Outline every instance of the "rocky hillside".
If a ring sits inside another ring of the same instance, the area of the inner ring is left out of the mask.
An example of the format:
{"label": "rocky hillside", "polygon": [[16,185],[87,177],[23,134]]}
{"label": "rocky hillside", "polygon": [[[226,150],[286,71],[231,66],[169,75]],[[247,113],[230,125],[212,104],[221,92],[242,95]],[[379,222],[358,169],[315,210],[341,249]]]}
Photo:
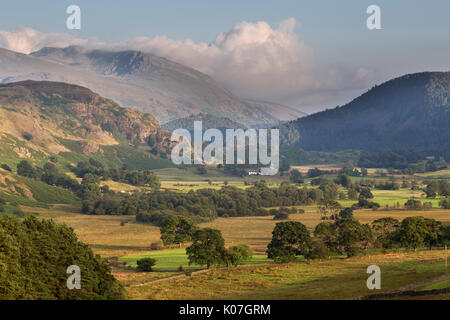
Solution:
{"label": "rocky hillside", "polygon": [[[44,81],[24,81],[0,85],[0,159],[4,162],[15,162],[14,159],[27,158],[34,160],[44,159],[52,155],[59,155],[69,160],[87,156],[96,156],[117,164],[123,162],[132,155],[142,160],[164,156],[169,153],[170,133],[160,128],[158,121],[152,115],[143,113],[135,109],[123,108],[113,101],[102,97],[86,88],[64,83]],[[149,140],[153,140],[150,147]]]}

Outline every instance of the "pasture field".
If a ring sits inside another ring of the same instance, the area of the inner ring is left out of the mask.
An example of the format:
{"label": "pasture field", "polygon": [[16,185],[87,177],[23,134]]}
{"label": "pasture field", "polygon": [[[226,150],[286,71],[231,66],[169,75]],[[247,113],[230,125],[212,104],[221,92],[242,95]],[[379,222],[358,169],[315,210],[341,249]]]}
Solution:
{"label": "pasture field", "polygon": [[306,174],[309,170],[317,168],[323,171],[332,171],[342,169],[345,165],[345,163],[340,163],[342,164],[326,164],[310,165],[292,166],[291,168],[299,171],[304,174]]}
{"label": "pasture field", "polygon": [[[367,277],[365,270],[369,264],[378,264],[382,269],[382,291],[388,291],[417,284],[417,289],[423,290],[436,289],[450,286],[449,279],[423,284],[424,280],[430,280],[443,274],[443,251],[438,250],[413,252],[402,251],[384,254],[379,251],[363,256],[346,259],[339,257],[329,260],[293,263],[281,265],[267,259],[265,252],[276,223],[272,216],[220,218],[198,225],[221,230],[226,246],[248,244],[254,252],[253,259],[245,265],[233,268],[219,268],[206,271],[195,265],[189,266],[184,248],[157,250],[151,251],[150,244],[160,241],[159,227],[136,222],[133,216],[83,215],[78,204],[58,205],[37,207],[21,207],[25,212],[38,214],[42,218],[49,218],[72,227],[81,241],[88,244],[97,255],[117,261],[113,266],[113,275],[123,283],[129,299],[349,299],[360,298],[374,292],[368,290],[365,284]],[[377,210],[366,209],[354,211],[354,217],[362,223],[370,223],[377,219],[388,216],[401,220],[412,215],[436,219],[450,225],[450,210],[438,209],[439,199],[426,199],[424,191],[398,190],[372,190],[374,200],[382,206]],[[240,178],[225,175],[221,170],[208,169],[208,175],[198,175],[195,169],[183,170],[176,168],[156,170],[163,188],[185,192],[202,188],[221,188],[226,184],[247,189],[248,184],[263,179],[259,177]],[[296,206],[306,212],[290,215],[288,220],[303,222],[311,232],[322,220],[317,205]],[[398,203],[402,207],[411,197],[434,204],[432,210],[408,210],[396,207]],[[145,257],[156,258],[155,272],[147,273],[135,272],[136,261]],[[133,191],[136,187],[110,181],[101,182],[116,191]],[[265,178],[270,186],[278,186],[286,177]],[[357,200],[338,200],[343,207],[350,207]],[[329,180],[333,179],[333,175],[326,175]],[[177,271],[181,265],[184,272]]]}
{"label": "pasture field", "polygon": [[[37,213],[43,218],[50,218],[58,222],[65,223],[75,230],[80,240],[90,245],[94,252],[106,257],[122,257],[128,255],[150,252],[150,244],[160,240],[159,228],[148,224],[137,223],[132,216],[85,215],[81,213],[79,207],[68,205],[57,205],[50,209],[44,208],[34,208],[26,211]],[[279,221],[273,220],[273,216],[264,216],[262,217],[240,217],[218,218],[210,222],[200,224],[199,227],[208,227],[221,230],[227,246],[241,244],[248,244],[255,253],[263,253],[271,238],[271,234],[275,225]],[[385,210],[380,209],[375,211],[366,209],[355,211],[355,218],[364,223],[369,223],[379,218],[389,216],[401,220],[410,216],[422,216],[435,219],[450,224],[450,210],[435,209],[427,211],[415,210]],[[312,231],[315,226],[322,221],[321,216],[316,210],[315,206],[300,207],[307,211],[303,214],[290,214],[290,220],[302,222]],[[122,221],[127,222],[122,226],[120,225]]]}
{"label": "pasture field", "polygon": [[366,288],[366,281],[368,276],[366,272],[367,267],[374,264],[379,265],[382,273],[381,288],[377,293],[396,290],[407,285],[414,288],[415,284],[441,276],[444,272],[443,251],[439,250],[355,257],[350,259],[314,260],[309,263],[303,262],[284,264],[246,265],[233,268],[219,268],[204,272],[157,282],[149,281],[144,281],[138,286],[125,286],[128,298],[133,299],[237,299],[358,299],[375,292]]}
{"label": "pasture field", "polygon": [[415,175],[421,178],[428,179],[450,179],[450,169],[444,169],[446,170],[442,170],[434,172],[430,172],[418,174]]}
{"label": "pasture field", "polygon": [[208,173],[203,175],[197,173],[196,170],[191,168],[187,169],[171,168],[154,170],[155,174],[159,177],[162,189],[176,190],[184,192],[205,188],[218,189],[222,188],[227,182],[227,185],[242,188],[247,188],[246,182],[250,185],[262,179],[266,181],[269,186],[276,186],[287,179],[277,176],[263,176],[265,177],[246,176],[243,178],[226,174],[221,170],[207,167]]}
{"label": "pasture field", "polygon": [[[56,205],[52,209],[34,208],[28,212],[38,213],[40,218],[50,218],[57,222],[64,223],[73,228],[81,241],[89,245],[95,252],[105,258],[112,257],[118,257],[134,253],[140,253],[148,251],[151,243],[159,241],[160,234],[159,228],[151,225],[136,223],[133,216],[86,215],[81,213],[80,208],[75,206],[61,205]],[[125,225],[121,226],[121,221],[129,221]]]}
{"label": "pasture field", "polygon": [[[127,256],[120,258],[120,260],[126,262],[127,265],[135,267],[136,265],[136,261],[143,258],[152,258],[156,259],[156,265],[152,268],[156,271],[176,271],[181,265],[184,271],[187,269],[192,270],[197,270],[203,267],[194,264],[189,266],[185,248],[178,248],[174,249],[159,250],[151,252],[140,254],[136,254]],[[247,264],[260,264],[272,262],[263,254],[254,254],[252,258]]]}

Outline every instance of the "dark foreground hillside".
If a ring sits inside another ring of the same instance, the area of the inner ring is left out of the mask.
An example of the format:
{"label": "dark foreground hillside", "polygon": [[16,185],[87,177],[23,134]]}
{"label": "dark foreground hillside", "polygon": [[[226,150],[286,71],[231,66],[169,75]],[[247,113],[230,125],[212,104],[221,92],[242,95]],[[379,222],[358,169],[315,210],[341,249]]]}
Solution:
{"label": "dark foreground hillside", "polygon": [[[122,299],[122,288],[120,284],[110,273],[110,269],[106,262],[98,256],[94,256],[92,250],[86,245],[79,242],[73,230],[67,226],[57,224],[50,220],[39,220],[33,217],[29,217],[22,222],[14,218],[0,217],[0,300],[11,299],[95,299]],[[67,268],[72,265],[80,266],[81,276],[81,289],[68,290],[66,281],[70,275],[66,273]]]}

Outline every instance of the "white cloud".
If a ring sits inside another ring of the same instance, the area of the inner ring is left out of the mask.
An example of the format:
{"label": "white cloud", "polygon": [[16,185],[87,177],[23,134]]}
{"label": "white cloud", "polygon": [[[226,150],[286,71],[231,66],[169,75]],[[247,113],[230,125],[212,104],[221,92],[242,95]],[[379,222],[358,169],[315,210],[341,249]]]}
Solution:
{"label": "white cloud", "polygon": [[0,47],[2,47],[10,50],[27,54],[40,49],[45,46],[64,47],[71,45],[86,45],[92,42],[96,42],[96,39],[89,40],[79,39],[68,34],[64,33],[46,33],[35,30],[31,28],[24,27],[20,27],[14,31],[0,31]]}
{"label": "white cloud", "polygon": [[354,70],[332,67],[318,63],[313,49],[298,37],[295,31],[297,23],[295,19],[291,18],[281,22],[276,28],[272,28],[268,23],[263,21],[255,23],[240,22],[227,32],[220,33],[212,43],[196,42],[189,40],[173,40],[161,35],[153,38],[138,37],[114,44],[108,44],[95,39],[80,39],[64,33],[45,33],[23,27],[11,32],[0,30],[0,46],[16,51],[27,53],[38,50],[45,46],[64,47],[70,45],[79,45],[88,47],[117,50],[126,49],[134,49],[155,54],[189,66],[208,74],[240,97],[285,103],[301,107],[329,104],[344,91],[366,88],[372,72],[363,68]]}

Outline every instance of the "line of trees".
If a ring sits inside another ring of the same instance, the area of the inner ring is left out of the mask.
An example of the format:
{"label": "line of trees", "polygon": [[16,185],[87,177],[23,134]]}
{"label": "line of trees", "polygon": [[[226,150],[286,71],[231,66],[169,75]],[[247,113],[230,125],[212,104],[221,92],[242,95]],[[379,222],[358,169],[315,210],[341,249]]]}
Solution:
{"label": "line of trees", "polygon": [[374,221],[370,224],[363,224],[352,218],[340,218],[333,223],[327,222],[322,222],[315,227],[312,235],[305,225],[299,222],[291,221],[277,223],[272,234],[272,239],[267,248],[268,257],[278,262],[295,261],[297,256],[302,255],[307,259],[328,258],[332,255],[344,255],[351,257],[363,252],[367,253],[369,248],[380,248],[389,249],[402,247],[415,250],[425,246],[430,248],[450,243],[450,226],[444,226],[441,222],[431,219],[420,217],[409,217],[400,222],[396,219],[390,217],[386,217]]}
{"label": "line of trees", "polygon": [[439,196],[445,197],[449,197],[450,195],[450,182],[445,180],[435,180],[431,181],[426,181],[426,186],[425,191],[427,198],[435,198]]}
{"label": "line of trees", "polygon": [[[120,169],[116,168],[104,168],[103,164],[92,158],[87,162],[80,162],[76,167],[70,168],[77,176],[83,179],[81,183],[62,172],[58,168],[54,163],[48,162],[41,168],[31,165],[26,159],[19,162],[17,166],[17,173],[22,176],[33,179],[42,181],[50,185],[60,187],[71,190],[82,200],[93,201],[101,198],[103,193],[109,194],[106,202],[118,203],[119,201],[111,199],[119,197],[111,192],[106,187],[103,191],[100,187],[100,180],[111,180],[138,186],[148,186],[155,190],[159,190],[160,186],[159,178],[152,172],[148,170],[143,171],[133,170],[124,167]],[[108,211],[108,207],[113,207],[107,204],[106,208],[100,206],[97,210],[99,214],[104,210]]]}
{"label": "line of trees", "polygon": [[137,186],[148,186],[155,190],[160,189],[160,182],[158,177],[154,173],[149,170],[133,170],[125,165],[120,168],[116,167],[106,167],[100,162],[90,157],[89,161],[82,161],[78,163],[76,167],[71,167],[71,171],[75,173],[77,177],[82,178],[87,174],[91,174],[96,176],[103,180],[111,180]]}
{"label": "line of trees", "polygon": [[105,195],[101,198],[93,201],[84,201],[82,211],[87,214],[136,215],[136,219],[141,222],[150,223],[161,225],[170,217],[176,215],[182,215],[194,219],[198,222],[211,220],[217,217],[248,216],[265,216],[271,213],[263,208],[272,207],[289,207],[301,205],[307,205],[317,203],[327,197],[337,197],[337,192],[332,188],[317,189],[313,188],[298,188],[285,182],[278,188],[269,188],[265,183],[260,182],[245,190],[227,185],[219,190],[209,189],[192,190],[186,193],[167,191],[156,191],[149,193],[135,193],[131,195]]}
{"label": "line of trees", "polygon": [[419,152],[421,153],[411,150],[389,150],[376,153],[368,153],[366,152],[362,153],[358,162],[358,166],[366,168],[389,168],[396,169],[403,174],[408,174],[430,172],[436,171],[447,167],[447,163],[445,161],[425,160],[429,153]]}
{"label": "line of trees", "polygon": [[17,173],[18,175],[37,180],[40,180],[50,185],[61,187],[72,190],[74,193],[78,193],[80,191],[81,187],[78,181],[59,171],[55,164],[51,162],[46,163],[42,168],[36,167],[32,165],[26,160],[23,160],[17,164]]}

